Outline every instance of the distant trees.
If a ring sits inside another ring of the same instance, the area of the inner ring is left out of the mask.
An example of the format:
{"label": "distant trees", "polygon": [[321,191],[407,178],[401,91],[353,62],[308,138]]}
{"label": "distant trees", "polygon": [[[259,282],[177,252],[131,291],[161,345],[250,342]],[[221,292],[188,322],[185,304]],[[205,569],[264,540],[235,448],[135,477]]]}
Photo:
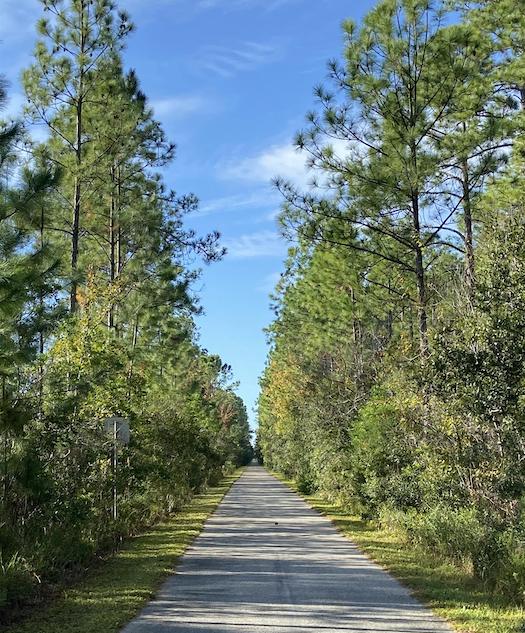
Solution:
{"label": "distant trees", "polygon": [[[133,24],[108,0],[42,0],[43,17],[33,63],[24,73],[28,121],[45,127],[45,142],[26,141],[31,153],[27,161],[15,147],[24,132],[22,124],[3,125],[0,135],[0,619],[37,591],[38,585],[83,562],[98,551],[114,547],[120,538],[179,508],[186,499],[228,470],[251,459],[250,435],[245,407],[233,390],[228,366],[199,347],[193,317],[200,310],[191,285],[198,275],[192,263],[197,258],[211,263],[224,255],[217,232],[201,237],[183,226],[185,216],[197,207],[195,195],[178,195],[167,188],[158,169],[173,160],[175,149],[156,120],[134,72],[125,72],[119,55]],[[130,420],[131,444],[121,449],[117,480],[111,465],[112,440],[104,431],[104,419],[117,415]],[[114,487],[120,500],[117,521],[111,510]],[[6,97],[1,85],[0,106]]]}
{"label": "distant trees", "polygon": [[521,317],[523,200],[523,142],[522,37],[525,19],[515,3],[450,3],[415,0],[382,0],[359,25],[345,24],[344,60],[328,64],[333,91],[321,86],[315,89],[319,109],[307,115],[308,128],[297,135],[297,146],[307,151],[319,186],[305,193],[282,181],[277,183],[285,198],[281,218],[283,230],[296,244],[275,294],[276,319],[269,330],[272,351],[260,386],[258,447],[266,464],[296,478],[303,490],[317,490],[350,505],[364,516],[387,521],[443,557],[471,562],[474,573],[489,586],[517,600],[523,600],[525,560],[523,554],[524,437],[522,404],[524,367]]}

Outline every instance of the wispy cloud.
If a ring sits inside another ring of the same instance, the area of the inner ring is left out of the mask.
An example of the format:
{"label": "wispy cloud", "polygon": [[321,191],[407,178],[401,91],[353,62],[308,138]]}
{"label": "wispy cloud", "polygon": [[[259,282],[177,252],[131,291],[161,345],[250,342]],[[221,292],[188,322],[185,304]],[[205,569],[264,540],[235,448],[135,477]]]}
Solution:
{"label": "wispy cloud", "polygon": [[164,5],[175,6],[200,10],[211,10],[218,9],[226,11],[249,9],[256,7],[260,7],[266,11],[272,11],[286,5],[295,3],[304,2],[304,0],[192,0],[191,2],[188,0],[126,0],[132,8],[137,7],[141,8],[152,5]]}
{"label": "wispy cloud", "polygon": [[259,291],[265,294],[269,294],[273,292],[283,273],[278,272],[274,272],[266,276],[262,281],[258,287]]}
{"label": "wispy cloud", "polygon": [[[307,153],[297,149],[289,143],[273,145],[257,154],[218,165],[218,176],[223,179],[244,181],[254,183],[267,183],[278,176],[302,188],[308,188],[314,180],[321,184],[325,179],[322,173],[307,166]],[[343,157],[349,153],[349,144],[343,141],[329,142],[332,147],[336,156]]]}
{"label": "wispy cloud", "polygon": [[155,115],[164,118],[182,118],[195,113],[207,110],[209,106],[209,102],[202,97],[193,95],[181,95],[158,99],[151,102]]}
{"label": "wispy cloud", "polygon": [[225,240],[224,243],[228,251],[229,257],[240,258],[267,257],[281,257],[286,253],[287,247],[284,241],[278,233],[274,231],[265,230],[263,231],[242,235],[238,237]]}
{"label": "wispy cloud", "polygon": [[218,8],[228,9],[226,10],[249,8],[256,6],[261,6],[267,10],[274,10],[284,5],[299,1],[301,0],[199,0],[198,7],[203,9]]}
{"label": "wispy cloud", "polygon": [[226,196],[204,201],[199,210],[195,215],[202,216],[206,216],[218,213],[226,213],[236,211],[251,211],[259,209],[266,209],[269,205],[274,206],[279,203],[280,197],[276,191],[272,191],[267,188],[262,188],[243,194],[238,194]]}
{"label": "wispy cloud", "polygon": [[[7,101],[4,108],[0,112],[0,121],[7,122],[18,121],[23,120],[23,115],[24,107],[27,103],[25,95],[19,92],[12,92],[8,90],[7,95]],[[49,128],[43,124],[30,124],[26,121],[26,129],[33,141],[40,143],[45,142],[49,137]]]}
{"label": "wispy cloud", "polygon": [[273,61],[280,57],[280,51],[278,46],[258,43],[251,41],[246,41],[232,47],[215,45],[207,47],[196,59],[196,65],[200,70],[218,75],[224,78],[231,78],[241,73],[255,70],[257,68]]}
{"label": "wispy cloud", "polygon": [[2,44],[21,40],[35,32],[35,25],[37,18],[41,17],[42,9],[40,3],[36,0],[0,0],[0,41]]}
{"label": "wispy cloud", "polygon": [[11,92],[8,85],[7,100],[4,109],[0,113],[1,118],[4,119],[9,120],[18,118],[22,115],[23,109],[26,103],[26,98],[22,93],[16,92]]}
{"label": "wispy cloud", "polygon": [[249,182],[266,183],[279,176],[289,180],[299,185],[306,185],[311,176],[306,166],[306,154],[297,150],[289,144],[275,145],[253,156],[231,162],[219,168],[219,174],[223,179],[240,180]]}

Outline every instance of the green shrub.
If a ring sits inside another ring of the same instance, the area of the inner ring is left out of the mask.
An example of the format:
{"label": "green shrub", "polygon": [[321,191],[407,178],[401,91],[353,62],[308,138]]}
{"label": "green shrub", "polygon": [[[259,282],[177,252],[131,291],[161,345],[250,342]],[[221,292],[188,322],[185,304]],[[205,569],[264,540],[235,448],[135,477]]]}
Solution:
{"label": "green shrub", "polygon": [[301,473],[297,478],[296,483],[298,489],[302,494],[309,495],[315,492],[316,488],[312,479],[309,475],[305,473]]}
{"label": "green shrub", "polygon": [[473,564],[484,542],[486,531],[473,508],[452,509],[445,506],[437,506],[426,512],[421,512],[414,510],[404,511],[390,507],[384,507],[380,514],[380,521],[382,526],[399,535],[404,536],[408,541],[429,551],[435,555],[454,562]]}
{"label": "green shrub", "polygon": [[406,394],[394,384],[390,390],[387,386],[374,389],[369,400],[361,409],[352,429],[351,478],[354,491],[365,510],[364,514],[366,518],[376,517],[384,504],[405,510],[420,506],[422,495],[420,482],[422,469],[418,453],[411,440],[414,428],[419,427],[422,414],[422,407],[419,396],[408,389]]}
{"label": "green shrub", "polygon": [[318,439],[313,448],[311,457],[312,467],[312,478],[315,483],[315,487],[326,499],[340,504],[345,507],[349,506],[354,495],[350,477],[350,460],[348,452],[348,437],[341,438],[329,429],[318,430]]}
{"label": "green shrub", "polygon": [[487,527],[483,539],[479,544],[473,558],[474,573],[484,584],[493,589],[497,586],[498,582],[505,574],[504,570],[508,567],[510,556],[512,549],[512,538],[509,532],[504,532],[493,527]]}
{"label": "green shrub", "polygon": [[381,526],[404,540],[423,548],[440,558],[458,564],[471,566],[473,574],[489,589],[519,603],[525,603],[525,542],[515,530],[503,530],[500,526],[488,525],[483,522],[474,508],[461,508],[455,509],[440,505],[426,512],[420,512],[414,509],[405,511],[386,505],[381,508],[379,516]]}
{"label": "green shrub", "polygon": [[0,551],[0,608],[17,606],[31,596],[37,583],[37,578],[31,573],[29,568],[25,561],[20,557],[18,553],[13,554],[9,559],[4,560],[2,553]]}
{"label": "green shrub", "polygon": [[502,569],[496,585],[499,590],[511,599],[525,604],[525,548],[523,542],[511,552],[506,565]]}
{"label": "green shrub", "polygon": [[453,561],[473,563],[486,535],[486,530],[480,521],[474,508],[464,508],[454,509],[440,505],[424,513],[415,513],[407,516],[407,522],[406,527],[411,540],[417,544],[426,548],[439,556]]}
{"label": "green shrub", "polygon": [[380,526],[403,540],[409,540],[409,533],[407,525],[411,519],[411,515],[415,513],[412,510],[406,511],[401,510],[385,504],[380,510],[378,518]]}
{"label": "green shrub", "polygon": [[487,529],[485,537],[474,559],[474,569],[476,576],[482,580],[489,588],[517,602],[525,603],[525,544],[520,533],[511,529],[503,530],[494,527]]}

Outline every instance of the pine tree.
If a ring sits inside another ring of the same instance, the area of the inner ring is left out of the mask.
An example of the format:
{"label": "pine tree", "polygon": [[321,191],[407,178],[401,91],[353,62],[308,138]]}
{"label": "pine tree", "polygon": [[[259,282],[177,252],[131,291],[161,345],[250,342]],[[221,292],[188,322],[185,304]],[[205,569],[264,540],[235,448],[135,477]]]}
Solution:
{"label": "pine tree", "polygon": [[[471,24],[461,23],[445,28],[444,32],[456,49],[456,61],[464,66],[465,74],[461,87],[447,106],[446,114],[433,131],[436,145],[443,154],[443,167],[450,179],[444,182],[444,188],[450,197],[450,215],[455,222],[444,229],[450,234],[459,236],[464,250],[466,286],[469,294],[473,292],[475,276],[474,248],[475,224],[479,214],[477,209],[479,194],[505,163],[505,150],[511,145],[512,127],[508,119],[511,110],[507,98],[499,93],[495,85],[498,67],[493,57],[493,45],[489,37]],[[459,206],[462,210],[461,218],[456,212]],[[441,69],[436,67],[436,82]]]}
{"label": "pine tree", "polygon": [[[18,123],[3,125],[0,129],[0,435],[2,439],[2,498],[4,510],[8,501],[10,476],[9,469],[9,455],[16,435],[21,433],[31,406],[22,396],[21,387],[23,383],[22,372],[39,351],[35,340],[40,315],[35,308],[35,296],[44,296],[54,266],[44,246],[34,240],[30,229],[46,200],[46,195],[54,182],[54,176],[48,171],[31,171],[23,166],[17,157],[15,147],[21,136],[21,128]],[[0,83],[0,110],[5,105],[6,99],[5,83]]]}
{"label": "pine tree", "polygon": [[[466,91],[463,81],[467,75],[465,64],[458,62],[456,42],[441,28],[446,18],[440,5],[417,0],[386,0],[369,13],[360,29],[348,22],[345,26],[345,64],[330,63],[330,76],[340,96],[320,87],[315,90],[321,112],[308,115],[310,128],[297,136],[297,146],[309,152],[311,165],[319,170],[334,192],[330,200],[302,194],[279,182],[288,204],[283,217],[303,224],[317,240],[330,239],[322,229],[333,220],[353,226],[359,238],[348,243],[349,248],[363,251],[396,267],[414,285],[413,302],[417,309],[421,358],[426,357],[428,349],[428,312],[430,293],[427,277],[433,262],[443,248],[455,248],[454,243],[444,239],[443,232],[454,223],[456,217],[447,206],[439,175],[443,169],[442,157],[434,145],[435,132],[443,123],[445,113],[460,91]],[[406,289],[406,284],[396,290],[402,295]]]}
{"label": "pine tree", "polygon": [[126,13],[119,13],[115,20],[116,9],[114,3],[109,0],[41,0],[44,13],[48,15],[39,22],[38,27],[42,39],[38,43],[35,50],[35,64],[23,73],[25,91],[29,102],[29,111],[35,121],[45,124],[53,136],[49,146],[48,157],[62,168],[65,191],[62,199],[70,201],[67,209],[71,218],[67,232],[70,237],[70,311],[74,312],[77,307],[77,290],[79,282],[79,258],[83,233],[83,212],[91,193],[91,184],[100,154],[93,151],[87,127],[87,121],[93,108],[100,114],[95,96],[101,77],[100,71],[119,51],[132,26]]}

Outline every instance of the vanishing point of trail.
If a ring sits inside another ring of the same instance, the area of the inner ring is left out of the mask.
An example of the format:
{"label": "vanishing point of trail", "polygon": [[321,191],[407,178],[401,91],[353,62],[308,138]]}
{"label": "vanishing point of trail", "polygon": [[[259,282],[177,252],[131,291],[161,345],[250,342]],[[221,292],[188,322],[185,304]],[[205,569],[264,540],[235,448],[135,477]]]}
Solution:
{"label": "vanishing point of trail", "polygon": [[202,532],[180,561],[176,573],[165,583],[155,599],[124,629],[123,633],[295,633],[335,632],[420,633],[450,632],[449,628],[414,599],[404,587],[366,557],[334,528],[330,521],[308,507],[302,499],[258,466],[250,466],[234,485]]}

